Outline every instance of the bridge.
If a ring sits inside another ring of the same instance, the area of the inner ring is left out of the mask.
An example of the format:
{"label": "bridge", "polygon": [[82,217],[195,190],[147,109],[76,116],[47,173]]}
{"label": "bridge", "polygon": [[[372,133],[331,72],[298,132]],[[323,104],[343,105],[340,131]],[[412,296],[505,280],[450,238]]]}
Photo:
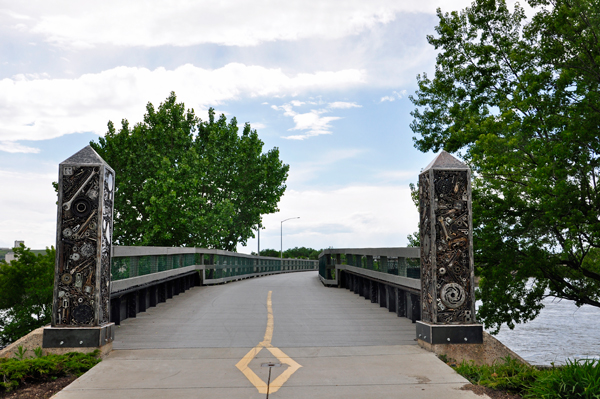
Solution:
{"label": "bridge", "polygon": [[88,146],[60,164],[56,259],[52,325],[43,329],[43,349],[51,351],[114,349],[105,360],[59,394],[57,398],[152,397],[276,397],[289,398],[324,397],[338,398],[393,397],[428,398],[442,395],[446,398],[476,398],[474,393],[458,389],[467,382],[437,358],[433,352],[449,354],[458,359],[471,358],[487,363],[499,354],[491,352],[481,325],[475,322],[470,171],[466,165],[443,151],[419,175],[421,248],[395,248],[327,249],[316,261],[259,257],[199,248],[112,247],[111,237],[115,184],[114,171]]}
{"label": "bridge", "polygon": [[103,361],[56,396],[60,398],[251,398],[306,398],[310,397],[347,398],[385,397],[428,398],[443,395],[448,398],[482,398],[469,391],[459,390],[467,381],[430,353],[417,345],[414,320],[419,283],[418,248],[343,249],[323,251],[318,261],[269,258],[194,248],[114,247],[112,270],[115,279],[111,296],[112,312],[119,325],[116,329],[112,352]]}

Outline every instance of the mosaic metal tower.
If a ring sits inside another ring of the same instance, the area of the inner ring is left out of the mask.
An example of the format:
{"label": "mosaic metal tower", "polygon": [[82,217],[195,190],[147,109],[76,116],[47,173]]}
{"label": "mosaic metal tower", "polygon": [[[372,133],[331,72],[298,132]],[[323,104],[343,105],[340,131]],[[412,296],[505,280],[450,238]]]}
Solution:
{"label": "mosaic metal tower", "polygon": [[[475,324],[474,276],[471,193],[471,172],[468,166],[443,150],[419,175],[421,266],[421,323],[417,327],[419,338],[431,343],[461,343],[479,341],[481,326],[476,324],[475,329],[465,329],[439,330],[453,333],[438,334],[438,342],[434,342],[436,333],[431,329],[431,325],[466,326]],[[457,331],[462,331],[455,338]]]}
{"label": "mosaic metal tower", "polygon": [[[110,321],[110,272],[115,174],[113,169],[88,145],[59,165],[57,234],[54,292],[53,299],[52,327],[44,332],[44,347],[72,346],[97,347],[112,341],[112,329],[86,330],[80,329],[108,326]],[[70,334],[65,338],[66,329],[71,328],[80,333]]]}

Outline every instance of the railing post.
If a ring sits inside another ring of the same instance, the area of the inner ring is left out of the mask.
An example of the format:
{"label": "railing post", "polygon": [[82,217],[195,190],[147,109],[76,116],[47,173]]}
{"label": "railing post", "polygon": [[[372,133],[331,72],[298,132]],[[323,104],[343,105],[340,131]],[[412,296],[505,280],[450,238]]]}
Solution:
{"label": "railing post", "polygon": [[166,283],[161,283],[158,287],[158,302],[161,303],[166,302],[167,298],[167,289],[166,284],[168,283],[164,282]]}
{"label": "railing post", "polygon": [[147,308],[147,291],[145,288],[138,290],[139,294],[139,304],[138,309],[139,307],[139,312],[145,312]]}
{"label": "railing post", "polygon": [[378,301],[378,283],[372,280],[368,280],[370,281],[370,297],[371,303],[377,303]]}
{"label": "railing post", "polygon": [[384,273],[388,273],[388,260],[387,256],[380,256],[379,258],[379,262],[380,266],[379,271]]}
{"label": "railing post", "polygon": [[149,305],[150,307],[154,307],[156,306],[158,301],[157,300],[158,288],[155,284],[155,286],[151,286],[149,289]]}
{"label": "railing post", "polygon": [[380,283],[379,286],[378,293],[379,297],[379,301],[380,307],[386,307],[387,305],[387,294],[388,286],[384,284]]}
{"label": "railing post", "polygon": [[136,318],[137,310],[137,296],[138,292],[134,291],[126,295],[127,305],[127,317],[130,318]]}
{"label": "railing post", "polygon": [[121,297],[118,297],[111,299],[111,314],[110,312],[111,317],[110,321],[115,323],[115,325],[120,325],[121,319],[121,315],[120,311],[121,307]]}

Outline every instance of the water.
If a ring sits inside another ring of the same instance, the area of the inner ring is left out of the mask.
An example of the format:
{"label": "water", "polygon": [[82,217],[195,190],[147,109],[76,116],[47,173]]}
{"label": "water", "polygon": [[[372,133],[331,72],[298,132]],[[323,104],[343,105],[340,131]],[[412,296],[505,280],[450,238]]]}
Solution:
{"label": "water", "polygon": [[600,358],[600,308],[587,305],[578,308],[573,301],[548,298],[544,300],[545,307],[538,317],[528,323],[516,325],[515,329],[511,330],[504,324],[496,338],[531,364],[537,365],[564,364],[567,359]]}

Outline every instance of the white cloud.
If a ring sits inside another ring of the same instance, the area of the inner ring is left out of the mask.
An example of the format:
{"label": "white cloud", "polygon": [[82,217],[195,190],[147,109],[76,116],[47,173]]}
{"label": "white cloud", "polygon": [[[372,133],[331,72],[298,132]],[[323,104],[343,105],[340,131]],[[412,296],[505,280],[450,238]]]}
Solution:
{"label": "white cloud", "polygon": [[403,182],[408,180],[412,180],[415,184],[419,176],[420,170],[384,170],[375,175],[374,178],[378,181],[388,183],[397,183],[401,181]]}
{"label": "white cloud", "polygon": [[16,153],[17,152],[28,154],[36,154],[41,151],[39,148],[29,147],[23,145],[12,141],[0,141],[0,151]]}
{"label": "white cloud", "polygon": [[393,95],[381,97],[380,102],[385,102],[387,101],[392,102],[396,100],[396,99],[400,99],[404,97],[405,96],[407,91],[405,90],[401,90],[400,92],[394,91],[393,90]]}
{"label": "white cloud", "polygon": [[31,20],[32,18],[30,16],[17,13],[10,10],[5,9],[1,9],[0,12],[1,13],[6,15],[14,19],[21,20]]}
{"label": "white cloud", "polygon": [[331,127],[330,122],[340,119],[340,117],[331,116],[327,117],[321,115],[328,111],[322,110],[311,110],[310,112],[301,114],[294,114],[293,119],[296,126],[288,130],[302,130],[306,131],[304,134],[298,135],[285,136],[284,138],[295,140],[302,140],[311,137],[326,134],[331,134]]}
{"label": "white cloud", "polygon": [[300,113],[293,110],[293,107],[299,107],[306,104],[311,105],[317,105],[324,104],[320,99],[318,102],[312,101],[305,102],[294,100],[280,106],[272,105],[271,108],[275,110],[284,111],[284,115],[293,118],[295,126],[287,130],[297,130],[304,131],[303,134],[284,136],[282,138],[293,140],[303,140],[308,138],[326,134],[331,134],[331,126],[330,122],[341,119],[341,117],[335,116],[321,116],[332,111],[332,109],[341,109],[358,108],[362,107],[354,102],[330,102],[325,109],[313,109],[305,113]]}
{"label": "white cloud", "polygon": [[18,143],[9,141],[0,141],[0,151],[12,153],[38,153],[41,151],[37,148],[24,146]]}
{"label": "white cloud", "polygon": [[307,91],[339,89],[359,85],[364,81],[364,72],[357,70],[326,71],[293,75],[287,75],[280,69],[251,66],[238,63],[230,63],[219,69],[208,70],[187,64],[172,70],[158,68],[154,70],[132,67],[118,67],[98,73],[86,74],[74,79],[41,79],[35,76],[18,75],[12,79],[0,79],[0,140],[4,142],[22,140],[39,140],[48,139],[76,132],[92,132],[103,135],[108,120],[118,121],[127,116],[133,122],[141,121],[147,101],[151,101],[156,106],[167,97],[171,91],[175,91],[179,99],[197,111],[229,101],[248,97],[297,95]]}
{"label": "white cloud", "polygon": [[[283,228],[283,249],[298,246],[305,246],[319,249],[331,246],[335,248],[350,247],[376,247],[403,246],[407,244],[406,236],[417,230],[418,222],[418,213],[411,200],[409,187],[367,185],[343,187],[335,190],[310,190],[304,191],[288,190],[279,204],[280,213],[263,216],[263,225],[267,228],[261,231],[261,248],[279,248],[280,230],[280,221],[289,217],[300,216],[298,220],[286,222]],[[240,252],[256,251],[256,240],[250,240],[247,247],[238,247]]]}
{"label": "white cloud", "polygon": [[60,46],[80,48],[87,48],[103,44],[122,46],[139,46],[150,47],[167,45],[187,46],[205,43],[214,43],[222,45],[250,46],[265,42],[280,40],[295,40],[314,37],[333,39],[356,34],[393,21],[398,13],[405,12],[411,13],[418,12],[433,14],[439,5],[447,9],[459,9],[470,3],[465,0],[429,0],[414,2],[391,0],[344,0],[313,2],[300,0],[276,1],[270,0],[243,1],[197,2],[181,0],[168,2],[133,0],[125,2],[114,0],[106,0],[101,3],[62,1],[41,1],[11,2],[11,10],[5,13],[22,23],[27,23],[27,28],[33,33],[41,34],[48,42]]}
{"label": "white cloud", "polygon": [[12,247],[15,240],[24,240],[26,245],[35,249],[42,249],[48,246],[55,245],[56,225],[56,195],[51,183],[57,179],[57,174],[18,173],[0,170],[0,176],[4,189],[0,191],[0,209],[11,211],[3,212],[2,221],[0,225],[0,247]]}
{"label": "white cloud", "polygon": [[360,105],[353,102],[343,102],[337,101],[339,102],[334,102],[329,104],[329,108],[336,109],[337,109],[359,108],[363,106]]}
{"label": "white cloud", "polygon": [[252,128],[257,130],[262,129],[264,129],[266,126],[266,124],[260,123],[252,123],[250,124]]}

